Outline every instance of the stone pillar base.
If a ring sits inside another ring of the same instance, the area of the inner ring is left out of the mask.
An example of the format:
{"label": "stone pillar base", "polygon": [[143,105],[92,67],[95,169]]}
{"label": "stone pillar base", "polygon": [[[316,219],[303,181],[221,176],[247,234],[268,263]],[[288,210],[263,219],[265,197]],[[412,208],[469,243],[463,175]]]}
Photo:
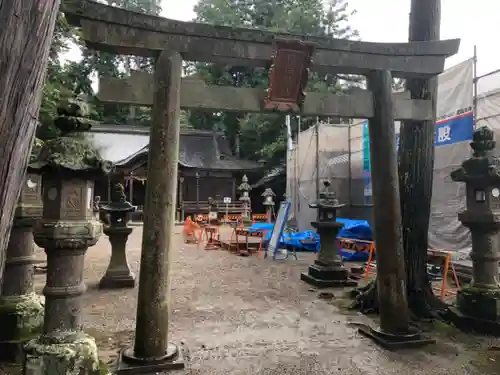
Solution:
{"label": "stone pillar base", "polygon": [[306,282],[318,288],[337,287],[356,286],[357,282],[349,278],[349,273],[347,269],[342,266],[326,266],[319,264],[317,262],[309,267],[308,273],[301,273],[301,280]]}
{"label": "stone pillar base", "polygon": [[184,369],[185,365],[183,353],[182,349],[173,343],[169,343],[164,356],[160,358],[155,358],[145,359],[134,357],[133,348],[126,349],[120,352],[118,359],[116,375],[135,375],[140,374],[163,373],[164,371]]}
{"label": "stone pillar base", "polygon": [[418,332],[409,332],[406,334],[393,334],[385,333],[380,330],[372,328],[365,325],[359,326],[358,332],[374,341],[375,343],[388,350],[392,350],[414,348],[425,346],[431,344],[435,344],[436,340],[425,336]]}
{"label": "stone pillar base", "polygon": [[56,374],[65,375],[97,375],[108,374],[107,369],[101,367],[98,357],[98,350],[94,338],[82,332],[73,332],[69,333],[63,333],[59,336],[40,336],[39,338],[29,341],[25,346],[26,359],[25,360],[25,371],[24,375],[52,375]]}
{"label": "stone pillar base", "polygon": [[1,297],[0,302],[0,362],[9,363],[22,364],[24,359],[23,345],[27,341],[32,339],[41,332],[43,327],[44,313],[44,297],[31,293],[26,295],[17,296]]}
{"label": "stone pillar base", "polygon": [[99,289],[109,289],[130,288],[134,288],[136,285],[136,277],[132,272],[128,271],[121,272],[107,272],[102,278],[99,283]]}
{"label": "stone pillar base", "polygon": [[500,291],[483,290],[479,289],[466,287],[457,292],[457,306],[449,308],[446,315],[449,320],[459,328],[466,331],[475,331],[479,333],[487,334],[496,336],[500,336]]}

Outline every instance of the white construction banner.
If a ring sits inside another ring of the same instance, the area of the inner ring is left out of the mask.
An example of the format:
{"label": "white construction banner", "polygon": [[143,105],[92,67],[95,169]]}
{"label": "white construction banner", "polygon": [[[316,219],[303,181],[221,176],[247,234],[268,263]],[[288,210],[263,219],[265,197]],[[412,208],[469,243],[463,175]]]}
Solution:
{"label": "white construction banner", "polygon": [[437,114],[436,123],[435,143],[436,147],[467,141],[471,140],[474,126],[473,103],[473,59],[470,59],[447,70],[438,76]]}

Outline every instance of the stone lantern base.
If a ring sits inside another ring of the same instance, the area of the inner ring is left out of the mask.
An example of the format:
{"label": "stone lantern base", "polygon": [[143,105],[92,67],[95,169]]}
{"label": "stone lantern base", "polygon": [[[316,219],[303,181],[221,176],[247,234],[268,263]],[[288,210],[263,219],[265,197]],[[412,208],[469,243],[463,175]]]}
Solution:
{"label": "stone lantern base", "polygon": [[24,357],[23,346],[25,342],[32,339],[41,332],[43,326],[44,314],[44,298],[34,293],[24,295],[4,297],[0,298],[0,362],[5,363],[15,363],[22,364]]}
{"label": "stone lantern base", "polygon": [[356,286],[357,282],[349,278],[349,272],[344,266],[332,265],[333,266],[322,264],[320,261],[316,260],[313,265],[309,266],[308,273],[301,273],[301,280],[306,282],[318,288],[339,287]]}
{"label": "stone lantern base", "polygon": [[112,246],[112,252],[109,264],[105,274],[99,282],[99,289],[106,289],[129,288],[134,288],[136,284],[135,274],[131,272],[127,259],[126,252],[126,245],[128,237],[132,232],[134,228],[128,227],[105,226],[104,233],[108,236]]}
{"label": "stone lantern base", "polygon": [[109,373],[106,368],[101,368],[101,364],[98,357],[98,350],[94,338],[82,332],[66,332],[56,336],[40,336],[39,338],[29,341],[25,346],[26,357],[25,362],[25,369],[24,375],[52,375],[56,374],[63,375],[100,375]]}
{"label": "stone lantern base", "polygon": [[457,327],[464,330],[475,331],[481,333],[500,336],[500,290],[484,290],[472,287],[465,287],[457,293],[456,307],[450,307],[447,316]]}

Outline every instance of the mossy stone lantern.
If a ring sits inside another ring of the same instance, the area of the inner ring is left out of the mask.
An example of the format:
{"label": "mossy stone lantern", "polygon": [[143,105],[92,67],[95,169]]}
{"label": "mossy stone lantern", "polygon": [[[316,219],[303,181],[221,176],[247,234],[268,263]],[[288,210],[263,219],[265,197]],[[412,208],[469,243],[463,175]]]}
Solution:
{"label": "mossy stone lantern", "polygon": [[320,237],[320,248],[317,260],[309,268],[308,273],[301,273],[301,280],[320,288],[340,286],[351,286],[356,285],[356,282],[350,279],[348,271],[343,265],[340,257],[337,236],[343,224],[336,221],[338,209],[344,206],[344,204],[340,204],[334,192],[330,191],[330,181],[323,181],[324,187],[317,200],[309,204],[309,207],[314,208],[318,210],[318,221],[310,223],[317,230]]}
{"label": "mossy stone lantern", "polygon": [[242,179],[242,183],[237,188],[241,193],[239,200],[243,203],[243,207],[242,220],[244,225],[250,225],[251,223],[250,215],[251,203],[251,199],[249,193],[252,189],[248,182],[248,179],[246,175],[243,175]]}
{"label": "mossy stone lantern", "polygon": [[452,181],[466,183],[466,209],[458,214],[459,221],[470,230],[472,239],[472,250],[470,254],[472,261],[472,281],[470,285],[462,288],[457,294],[456,307],[450,308],[450,317],[458,326],[486,333],[500,334],[500,294],[499,269],[500,253],[499,249],[500,239],[500,159],[492,155],[496,145],[493,131],[486,127],[481,127],[474,132],[472,141],[470,145],[473,151],[472,157],[464,161],[461,167],[451,173]]}
{"label": "mossy stone lantern", "polygon": [[[6,253],[5,266],[2,283],[2,294],[0,298],[0,362],[22,364],[24,359],[23,346],[25,342],[37,336],[43,325],[44,302],[43,297],[34,292],[34,267],[35,259],[34,252],[33,229],[42,214],[42,193],[41,176],[33,173],[28,173],[22,187],[15,212]],[[42,144],[37,138],[31,152],[30,161],[37,156]]]}
{"label": "mossy stone lantern", "polygon": [[78,374],[83,375],[100,373],[96,345],[94,339],[82,331],[82,297],[86,289],[83,279],[84,257],[86,250],[97,242],[102,233],[102,225],[94,216],[92,198],[93,194],[94,180],[106,176],[112,169],[112,163],[102,160],[92,144],[79,133],[90,130],[91,122],[85,118],[88,112],[86,104],[71,100],[58,108],[58,116],[53,123],[60,132],[60,136],[45,142],[36,161],[30,164],[28,171],[42,175],[43,201],[43,214],[34,231],[34,239],[37,245],[43,248],[47,255],[47,274],[46,285],[43,291],[45,298],[44,322],[42,334],[36,339],[29,341],[25,347],[26,355],[25,366],[29,374]]}
{"label": "mossy stone lantern", "polygon": [[111,244],[111,258],[106,273],[100,281],[99,287],[103,289],[120,288],[131,288],[135,287],[135,275],[131,272],[126,255],[126,244],[129,236],[134,229],[128,225],[130,213],[136,211],[136,207],[126,200],[124,187],[120,182],[114,185],[110,203],[102,207],[101,210],[109,215],[109,225],[104,225],[104,232],[108,237]]}
{"label": "mossy stone lantern", "polygon": [[267,222],[270,223],[272,222],[272,216],[275,204],[274,200],[275,194],[271,188],[266,188],[262,194],[261,195],[264,199],[263,205],[264,205],[266,213]]}

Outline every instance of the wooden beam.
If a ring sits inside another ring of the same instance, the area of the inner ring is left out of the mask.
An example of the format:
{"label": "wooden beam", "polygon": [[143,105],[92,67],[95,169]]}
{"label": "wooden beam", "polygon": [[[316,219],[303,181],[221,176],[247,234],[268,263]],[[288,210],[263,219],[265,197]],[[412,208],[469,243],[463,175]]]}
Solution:
{"label": "wooden beam", "polygon": [[459,40],[407,43],[376,43],[279,33],[254,29],[235,28],[172,20],[130,11],[86,0],[65,0],[62,9],[71,23],[82,27],[84,39],[91,48],[121,54],[128,54],[144,56],[155,56],[161,51],[168,49],[180,52],[185,60],[228,63],[235,65],[268,66],[275,38],[289,38],[313,42],[316,48],[311,69],[323,73],[328,72],[358,74],[365,74],[373,70],[391,70],[394,76],[403,77],[424,77],[437,75],[443,71],[445,58],[458,52]]}
{"label": "wooden beam", "polygon": [[[207,86],[200,82],[188,80],[182,80],[180,104],[183,109],[200,109],[218,111],[264,112],[262,106],[265,93],[261,89],[218,86]],[[301,115],[324,116],[366,119],[374,116],[373,97],[370,91],[359,89],[345,95],[337,95],[328,93],[308,92],[306,97]],[[147,73],[134,72],[130,78],[121,79],[111,78],[100,78],[98,97],[102,102],[129,104],[140,106],[151,106],[153,102],[153,76]],[[394,116],[397,120],[418,119],[425,119],[432,120],[432,109],[430,103],[424,100],[409,100],[408,92],[394,94]]]}

